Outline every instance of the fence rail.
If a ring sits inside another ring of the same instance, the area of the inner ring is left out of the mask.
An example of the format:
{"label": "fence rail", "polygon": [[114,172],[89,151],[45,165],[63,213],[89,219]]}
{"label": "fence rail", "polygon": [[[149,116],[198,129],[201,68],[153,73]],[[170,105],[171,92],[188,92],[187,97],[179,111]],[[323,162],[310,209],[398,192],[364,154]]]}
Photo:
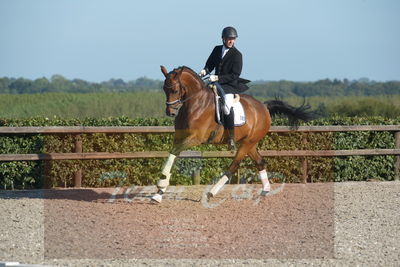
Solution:
{"label": "fence rail", "polygon": [[[81,134],[107,133],[112,134],[125,133],[129,134],[142,133],[153,133],[157,134],[168,133],[174,133],[175,129],[171,126],[128,126],[106,127],[69,126],[71,127],[0,127],[0,134],[75,134],[75,153],[56,153],[34,154],[0,154],[0,161],[26,161],[49,160],[78,160],[101,159],[142,158],[163,158],[168,156],[169,152],[165,151],[154,151],[123,153],[107,153],[101,152],[83,153]],[[400,179],[400,125],[356,125],[352,126],[302,126],[294,131],[289,127],[285,126],[279,126],[271,127],[270,132],[275,133],[300,132],[304,133],[321,132],[344,132],[367,131],[385,131],[394,132],[395,140],[395,149],[369,149],[347,150],[286,150],[282,151],[272,150],[259,152],[264,157],[303,157],[303,182],[307,181],[307,157],[326,157],[345,156],[368,155],[396,155],[397,159],[395,165],[395,180]],[[207,158],[232,157],[235,155],[229,151],[183,151],[179,157],[192,158]],[[81,170],[75,174],[75,186],[81,186]],[[304,142],[307,142],[306,137],[304,137]]]}
{"label": "fence rail", "polygon": [[[140,152],[120,153],[116,152],[112,153],[104,152],[78,153],[55,153],[33,154],[0,154],[0,161],[26,161],[49,160],[85,160],[116,159],[155,158],[167,158],[170,152],[164,151],[146,151],[144,152]],[[357,150],[319,150],[315,151],[309,150],[279,150],[259,151],[262,157],[323,157],[346,156],[388,155],[400,155],[400,149],[361,149]],[[233,158],[235,154],[228,151],[184,151],[178,156],[182,158]]]}
{"label": "fence rail", "polygon": [[[175,131],[173,126],[119,126],[109,127],[69,126],[50,126],[48,127],[0,127],[0,134],[79,134],[102,133],[174,133]],[[364,131],[385,131],[400,132],[400,125],[354,125],[352,126],[301,126],[294,131],[299,132],[341,132]],[[272,126],[269,132],[278,133],[293,131],[289,126]]]}

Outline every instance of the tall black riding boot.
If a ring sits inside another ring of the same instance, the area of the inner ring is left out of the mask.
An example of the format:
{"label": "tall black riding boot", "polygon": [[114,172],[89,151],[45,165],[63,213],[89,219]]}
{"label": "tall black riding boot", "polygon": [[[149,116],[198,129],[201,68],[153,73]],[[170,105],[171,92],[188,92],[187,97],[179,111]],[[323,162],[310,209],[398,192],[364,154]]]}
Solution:
{"label": "tall black riding boot", "polygon": [[232,107],[230,110],[230,114],[226,116],[225,117],[225,129],[228,130],[229,136],[228,144],[229,148],[231,151],[235,151],[236,149],[234,133],[234,112]]}

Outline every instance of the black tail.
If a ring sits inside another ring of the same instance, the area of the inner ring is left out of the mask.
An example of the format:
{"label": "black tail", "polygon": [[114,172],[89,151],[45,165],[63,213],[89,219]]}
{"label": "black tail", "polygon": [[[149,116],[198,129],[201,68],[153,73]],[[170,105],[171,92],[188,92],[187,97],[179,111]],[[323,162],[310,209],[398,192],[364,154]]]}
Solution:
{"label": "black tail", "polygon": [[298,127],[300,121],[309,121],[315,118],[315,114],[311,111],[309,111],[310,105],[305,103],[305,100],[300,107],[294,107],[283,101],[279,99],[271,100],[263,102],[266,104],[271,116],[284,115],[288,117],[289,125],[294,128]]}

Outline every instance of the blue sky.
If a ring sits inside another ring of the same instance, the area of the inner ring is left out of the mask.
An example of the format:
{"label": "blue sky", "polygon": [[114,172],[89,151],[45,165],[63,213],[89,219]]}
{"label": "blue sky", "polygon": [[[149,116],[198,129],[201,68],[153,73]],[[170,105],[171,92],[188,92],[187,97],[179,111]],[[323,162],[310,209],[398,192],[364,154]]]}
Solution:
{"label": "blue sky", "polygon": [[119,0],[0,0],[0,77],[22,77],[32,79],[60,74],[69,79],[77,78],[97,82],[117,78],[133,80],[143,76],[156,79],[163,79],[159,66],[164,65],[170,70],[183,64],[198,71],[202,68],[213,47],[221,43],[220,33],[224,26],[233,26],[237,28],[239,35],[236,45],[243,55],[244,64],[241,76],[252,80],[276,80],[311,81],[328,78],[357,79],[364,77],[377,81],[400,80],[400,0],[281,0],[217,1],[149,0],[143,1]]}

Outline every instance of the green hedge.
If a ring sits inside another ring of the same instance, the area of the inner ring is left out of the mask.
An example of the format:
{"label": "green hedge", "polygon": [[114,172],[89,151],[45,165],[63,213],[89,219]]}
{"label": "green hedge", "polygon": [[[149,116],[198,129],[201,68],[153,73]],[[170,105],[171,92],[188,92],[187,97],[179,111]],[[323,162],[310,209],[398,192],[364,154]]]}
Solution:
{"label": "green hedge", "polygon": [[[20,188],[65,187],[72,186],[73,172],[79,169],[83,169],[83,186],[98,187],[135,184],[140,185],[156,184],[164,159],[117,159],[119,160],[45,161],[26,161],[0,162],[0,187],[5,188]],[[306,149],[310,150],[394,148],[394,135],[390,132],[311,133],[307,135],[308,145],[302,144],[303,133],[292,132],[283,134],[269,134],[259,144],[259,150],[283,150]],[[311,157],[308,162],[308,173],[310,180],[315,182],[338,181],[364,181],[369,179],[394,180],[394,170],[395,156],[353,156],[332,158],[322,157]],[[104,152],[169,151],[173,142],[173,134],[84,134],[83,139],[83,152]],[[7,154],[66,152],[73,152],[74,136],[66,134],[60,135],[47,135],[29,134],[19,135],[5,134],[0,136],[0,153]],[[173,125],[173,120],[165,118],[130,119],[126,117],[100,119],[66,120],[55,117],[50,119],[46,118],[34,118],[26,120],[0,120],[0,126],[158,126]],[[191,173],[196,169],[201,169],[201,183],[207,184],[224,172],[232,160],[228,158],[222,159],[178,159],[173,169],[172,184],[192,184]],[[302,159],[297,157],[283,157],[281,158],[266,158],[267,168],[271,179],[277,182],[300,182]],[[347,118],[336,117],[312,121],[307,125],[396,125],[400,123],[400,119],[386,119],[378,117],[366,118]],[[253,182],[257,180],[256,170],[251,160],[247,158],[241,164],[237,179]],[[192,149],[206,151],[227,149],[226,145],[202,145]],[[273,125],[285,125],[287,121],[276,118]]]}

